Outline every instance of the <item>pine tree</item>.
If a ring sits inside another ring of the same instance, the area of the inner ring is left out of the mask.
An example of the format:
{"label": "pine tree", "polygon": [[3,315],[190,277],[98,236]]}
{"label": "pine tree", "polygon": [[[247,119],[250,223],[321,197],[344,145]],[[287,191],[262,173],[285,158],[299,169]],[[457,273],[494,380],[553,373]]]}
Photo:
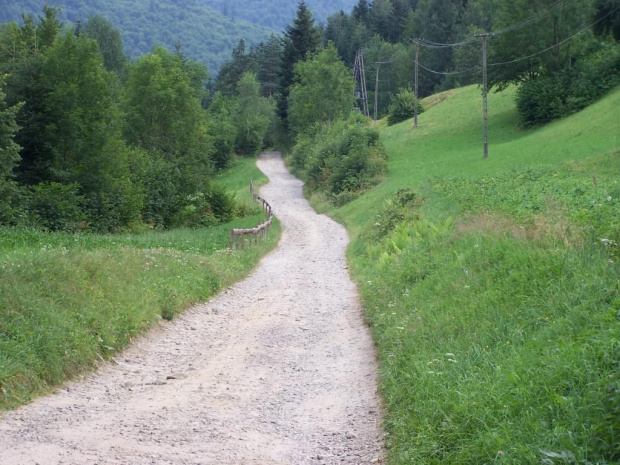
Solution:
{"label": "pine tree", "polygon": [[371,23],[371,29],[382,38],[387,41],[391,41],[394,30],[393,18],[394,10],[391,0],[375,0],[373,3],[369,14]]}
{"label": "pine tree", "polygon": [[236,95],[238,83],[244,73],[254,71],[254,60],[251,53],[246,55],[246,45],[244,40],[240,39],[239,43],[233,50],[231,60],[227,62],[221,67],[218,79],[216,85],[216,90],[227,96]]}
{"label": "pine tree", "polygon": [[571,46],[578,49],[580,41],[588,41],[587,37],[579,36],[567,44],[560,46],[559,44],[589,21],[593,12],[590,2],[570,2],[562,8],[556,9],[551,15],[547,14],[556,6],[555,0],[515,0],[511,3],[498,3],[494,22],[497,28],[501,29],[518,23],[536,15],[541,15],[541,19],[511,32],[494,37],[489,46],[490,62],[501,62],[510,61],[516,57],[522,57],[535,54],[541,50],[549,48],[548,52],[534,56],[530,59],[519,61],[490,69],[489,84],[501,89],[512,83],[538,79],[541,74],[552,74],[568,66],[571,59]]}
{"label": "pine tree", "polygon": [[272,34],[266,44],[260,44],[258,52],[258,77],[261,83],[261,90],[264,97],[273,98],[276,94],[278,87],[278,75],[281,64],[282,56],[282,45],[279,38]]}
{"label": "pine tree", "polygon": [[21,105],[17,105],[7,108],[4,104],[3,82],[0,79],[0,225],[10,223],[13,217],[12,204],[17,185],[13,180],[13,169],[18,165],[20,148],[14,141],[14,135],[18,129],[16,122],[16,115]]}
{"label": "pine tree", "polygon": [[[454,27],[460,1],[456,0],[420,0],[413,16],[413,28],[410,32],[415,37],[419,37],[439,43],[450,43],[454,38]],[[430,68],[441,72],[450,70],[452,63],[452,49],[431,49],[423,48],[420,52],[420,62]],[[427,74],[421,74],[421,81],[419,85],[419,93],[423,96],[431,94],[438,85],[443,81],[444,77],[434,74]]]}
{"label": "pine tree", "polygon": [[367,0],[359,0],[358,4],[353,8],[352,16],[356,21],[360,23],[367,24],[368,22],[369,5]]}
{"label": "pine tree", "polygon": [[317,50],[320,44],[320,32],[314,25],[313,15],[303,0],[299,4],[296,17],[292,25],[287,26],[283,40],[284,44],[282,64],[280,70],[278,108],[277,106],[278,114],[286,127],[287,124],[288,110],[288,99],[290,88],[294,83],[294,67],[297,62],[305,60],[308,55]]}

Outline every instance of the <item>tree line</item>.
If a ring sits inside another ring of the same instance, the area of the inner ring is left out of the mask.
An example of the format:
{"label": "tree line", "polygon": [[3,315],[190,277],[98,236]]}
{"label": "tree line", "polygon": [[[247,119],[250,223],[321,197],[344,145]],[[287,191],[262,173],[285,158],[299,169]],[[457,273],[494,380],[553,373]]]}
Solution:
{"label": "tree line", "polygon": [[273,112],[270,103],[261,96],[257,79],[250,73],[241,78],[236,95],[225,106],[212,99],[210,77],[204,65],[186,58],[180,46],[171,52],[159,46],[134,61],[127,60],[119,31],[106,19],[96,16],[73,27],[62,28],[56,8],[46,6],[40,16],[25,15],[23,25],[5,23],[0,29],[0,224],[42,227],[52,230],[116,231],[133,228],[208,225],[227,220],[242,213],[232,197],[212,181],[213,175],[230,162],[232,151],[250,156],[260,150]]}
{"label": "tree line", "polygon": [[[488,61],[503,65],[489,68],[490,84],[498,88],[518,84],[517,105],[525,125],[539,124],[583,107],[620,81],[620,49],[617,45],[619,0],[576,1],[520,0],[515,4],[491,0],[360,0],[349,15],[341,11],[329,18],[326,28],[316,24],[304,0],[298,3],[296,16],[281,37],[273,35],[258,46],[249,46],[241,39],[213,82],[205,66],[186,57],[180,44],[172,51],[159,47],[133,61],[126,58],[120,33],[107,19],[97,16],[63,29],[56,8],[46,7],[40,16],[26,15],[22,26],[10,22],[0,26],[0,225],[26,224],[57,230],[117,231],[128,228],[209,225],[241,213],[232,198],[211,181],[216,172],[231,165],[235,155],[252,156],[267,146],[288,146],[292,167],[315,189],[341,205],[378,181],[385,171],[385,153],[376,130],[358,113],[352,67],[357,49],[365,50],[367,89],[374,89],[372,80],[379,78],[378,113],[381,118],[390,110],[392,123],[406,118],[412,109],[413,49],[412,37],[421,37],[420,65],[442,73],[421,73],[419,96],[478,81],[480,46],[476,33],[494,30]],[[368,98],[371,108],[375,105],[372,90]]]}
{"label": "tree line", "polygon": [[[488,61],[496,65],[489,67],[489,85],[500,90],[513,83],[524,88],[523,101],[525,106],[536,104],[524,96],[541,92],[548,93],[549,105],[558,107],[556,117],[579,109],[619,81],[609,78],[619,75],[620,65],[617,42],[620,37],[620,0],[517,0],[509,2],[497,0],[360,0],[350,13],[341,12],[329,17],[325,30],[325,41],[333,41],[346,65],[353,66],[357,49],[364,49],[367,68],[367,86],[370,91],[370,106],[374,106],[375,78],[379,79],[378,112],[381,117],[387,113],[391,98],[401,90],[413,88],[415,38],[423,39],[426,45],[420,48],[419,62],[425,69],[419,69],[419,96],[424,97],[442,90],[481,82],[481,40],[476,38],[476,34],[500,32],[490,39]],[[522,111],[526,125],[541,123],[549,119],[534,118]],[[598,83],[590,81],[605,81],[604,89],[597,89]],[[533,55],[547,48],[549,53]],[[573,88],[570,92],[562,90],[562,86]],[[583,32],[567,41],[572,34]]]}
{"label": "tree line", "polygon": [[21,0],[17,1],[3,1],[0,10],[0,23],[21,20],[21,13],[38,14],[47,3],[61,8],[59,18],[64,22],[76,24],[96,15],[100,15],[111,21],[120,31],[123,38],[126,53],[132,60],[150,51],[154,45],[159,44],[171,49],[179,42],[183,43],[184,52],[190,58],[207,64],[210,71],[215,72],[229,56],[232,48],[241,37],[254,44],[266,39],[273,30],[245,20],[239,17],[233,18],[224,14],[204,0],[151,0],[138,2],[129,0]]}

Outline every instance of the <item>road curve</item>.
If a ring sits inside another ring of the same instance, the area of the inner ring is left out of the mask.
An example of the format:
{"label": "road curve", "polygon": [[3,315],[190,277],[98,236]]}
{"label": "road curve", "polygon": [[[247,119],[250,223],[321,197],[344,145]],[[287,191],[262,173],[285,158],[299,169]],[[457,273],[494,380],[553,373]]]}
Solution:
{"label": "road curve", "polygon": [[15,411],[4,414],[0,420],[0,461],[3,465],[46,464],[358,464],[382,463],[381,405],[376,393],[376,361],[372,342],[364,323],[356,290],[348,275],[345,259],[346,229],[323,215],[317,215],[302,196],[302,183],[289,174],[277,152],[261,155],[257,165],[271,180],[261,191],[283,224],[282,240],[276,250],[263,259],[252,275],[203,305],[197,306],[172,323],[163,324],[99,371]]}

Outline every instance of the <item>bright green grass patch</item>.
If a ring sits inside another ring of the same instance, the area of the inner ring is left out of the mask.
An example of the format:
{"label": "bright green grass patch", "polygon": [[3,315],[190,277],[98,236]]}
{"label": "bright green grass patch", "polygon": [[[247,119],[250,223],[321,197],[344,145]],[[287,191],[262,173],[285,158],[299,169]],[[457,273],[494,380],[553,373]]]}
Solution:
{"label": "bright green grass patch", "polygon": [[[590,176],[581,171],[584,164],[548,169],[515,171],[492,181],[488,178],[452,179],[432,187],[468,214],[428,218],[419,199],[401,195],[380,212],[376,226],[355,242],[352,252],[354,266],[381,361],[382,391],[386,401],[391,463],[539,463],[546,458],[556,458],[553,463],[612,463],[620,458],[620,370],[620,269],[616,262],[620,237],[620,199],[609,194],[617,191],[618,153],[587,162],[590,169],[611,174],[600,178],[595,188]],[[540,228],[540,218],[562,219],[561,228]],[[385,227],[379,222],[403,218]],[[572,459],[558,461],[554,454]]]}
{"label": "bright green grass patch", "polygon": [[[264,220],[264,214],[257,207],[255,214],[228,224],[206,229],[155,231],[134,235],[78,235],[18,229],[0,229],[0,409],[15,407],[86,369],[94,367],[97,361],[126,347],[132,338],[163,319],[171,319],[193,304],[205,300],[248,273],[263,255],[275,246],[280,230],[277,221],[268,239],[251,248],[240,251],[227,251],[229,229],[252,227]],[[220,181],[226,184],[228,179],[241,179],[252,173],[259,180],[258,170],[250,165],[253,161],[245,161]]]}
{"label": "bright green grass patch", "polygon": [[517,168],[545,164],[555,165],[567,160],[582,160],[596,154],[612,153],[620,150],[620,87],[605,98],[576,114],[536,130],[522,130],[517,127],[517,116],[514,100],[514,89],[489,94],[489,159],[482,160],[481,90],[474,86],[449,91],[443,95],[428,98],[442,100],[419,116],[419,128],[413,128],[411,120],[381,129],[381,136],[389,158],[388,179],[353,202],[331,212],[336,218],[344,222],[354,236],[358,235],[365,226],[374,222],[374,216],[381,207],[384,200],[400,188],[420,186],[433,177],[471,176],[481,174],[497,174]]}
{"label": "bright green grass patch", "polygon": [[229,191],[235,193],[237,200],[249,206],[252,201],[250,194],[250,180],[252,180],[256,188],[268,182],[267,178],[256,166],[254,158],[243,158],[239,157],[235,161],[233,168],[225,171],[216,178],[216,181],[225,185]]}
{"label": "bright green grass patch", "polygon": [[352,272],[359,286],[380,361],[380,388],[385,402],[388,460],[390,464],[575,464],[620,462],[620,153],[617,139],[620,132],[620,88],[582,112],[534,131],[523,131],[517,127],[513,90],[490,95],[490,159],[482,160],[479,88],[469,87],[431,97],[416,130],[409,121],[380,130],[389,158],[389,175],[381,185],[338,210],[323,202],[320,207],[344,222],[354,237],[349,252]]}

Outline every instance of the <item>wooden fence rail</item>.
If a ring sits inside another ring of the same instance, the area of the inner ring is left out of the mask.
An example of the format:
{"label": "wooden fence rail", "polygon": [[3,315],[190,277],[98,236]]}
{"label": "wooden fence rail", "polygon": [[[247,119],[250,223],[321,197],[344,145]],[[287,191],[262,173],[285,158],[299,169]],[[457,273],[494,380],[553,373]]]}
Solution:
{"label": "wooden fence rail", "polygon": [[250,190],[253,200],[253,201],[262,203],[263,210],[267,215],[267,220],[254,228],[242,229],[232,229],[230,233],[229,244],[229,249],[245,249],[246,236],[249,236],[248,245],[257,244],[259,238],[265,238],[270,230],[272,225],[273,213],[272,208],[269,203],[255,192],[252,180],[250,182]]}

